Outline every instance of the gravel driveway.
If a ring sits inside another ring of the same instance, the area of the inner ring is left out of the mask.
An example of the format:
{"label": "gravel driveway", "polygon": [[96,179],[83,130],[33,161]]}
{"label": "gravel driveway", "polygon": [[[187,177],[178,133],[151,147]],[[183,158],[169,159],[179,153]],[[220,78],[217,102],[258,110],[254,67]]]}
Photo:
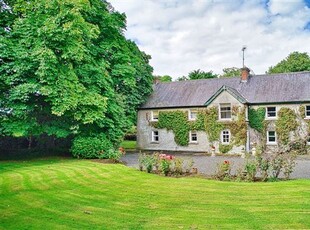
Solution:
{"label": "gravel driveway", "polygon": [[[184,154],[172,154],[175,156],[180,157],[184,159],[193,159],[194,163],[194,167],[198,168],[198,172],[203,174],[210,175],[214,174],[216,172],[217,164],[221,163],[225,160],[231,161],[232,167],[232,174],[245,163],[245,159],[238,156],[218,156],[214,157],[202,155]],[[291,175],[291,178],[310,178],[310,156],[298,156],[296,162],[298,163],[295,167],[294,171]],[[139,153],[128,153],[120,159],[129,167],[138,168],[138,161]]]}

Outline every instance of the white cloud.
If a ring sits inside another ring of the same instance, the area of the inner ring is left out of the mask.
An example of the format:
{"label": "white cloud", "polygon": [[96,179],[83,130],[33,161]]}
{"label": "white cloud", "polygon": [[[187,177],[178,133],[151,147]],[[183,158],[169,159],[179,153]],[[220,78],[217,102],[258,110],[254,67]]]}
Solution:
{"label": "white cloud", "polygon": [[223,68],[232,66],[241,67],[242,63],[242,54],[241,49],[243,45],[247,45],[246,56],[246,65],[252,69],[257,74],[265,72],[269,66],[274,65],[287,56],[290,52],[297,51],[310,53],[310,30],[303,30],[310,20],[310,10],[303,1],[293,0],[278,1],[274,0],[263,3],[259,1],[240,1],[173,0],[111,0],[112,5],[120,12],[125,12],[127,16],[127,28],[126,37],[136,41],[141,49],[152,56],[151,64],[154,68],[154,74],[161,75],[167,74],[175,78],[186,75],[192,70],[199,69],[207,71],[212,70],[216,73],[221,73]]}

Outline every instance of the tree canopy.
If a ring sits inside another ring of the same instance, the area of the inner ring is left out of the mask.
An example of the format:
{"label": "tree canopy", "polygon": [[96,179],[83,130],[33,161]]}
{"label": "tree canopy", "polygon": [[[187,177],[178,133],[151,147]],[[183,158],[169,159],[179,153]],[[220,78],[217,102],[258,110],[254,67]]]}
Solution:
{"label": "tree canopy", "polygon": [[184,76],[180,77],[177,79],[178,81],[189,80],[206,79],[212,78],[216,78],[217,76],[217,74],[214,74],[213,71],[210,71],[206,72],[199,69],[198,70],[194,70],[190,72],[189,72],[188,76]]}
{"label": "tree canopy", "polygon": [[223,77],[234,77],[241,76],[241,69],[236,67],[231,67],[227,68],[224,68],[223,70],[223,74],[219,76],[222,78]]}
{"label": "tree canopy", "polygon": [[301,53],[296,51],[291,53],[287,56],[287,57],[274,66],[269,67],[268,71],[266,72],[271,74],[274,73],[282,73],[293,72],[306,71],[310,71],[310,58],[307,52]]}
{"label": "tree canopy", "polygon": [[172,77],[168,75],[158,76],[160,75],[154,75],[156,76],[152,76],[154,77],[154,81],[165,82],[171,82],[172,81]]}
{"label": "tree canopy", "polygon": [[142,103],[151,92],[152,88],[152,68],[149,64],[150,56],[140,51],[135,43],[125,38],[124,33],[126,26],[126,16],[115,11],[109,3],[101,0],[36,0],[32,1],[0,0],[1,11],[0,28],[0,117],[1,121],[0,130],[2,135],[13,136],[38,136],[42,134],[52,135],[56,137],[65,137],[73,135],[79,138],[86,138],[98,137],[116,147],[121,140],[127,128],[131,127],[136,120],[136,107]]}

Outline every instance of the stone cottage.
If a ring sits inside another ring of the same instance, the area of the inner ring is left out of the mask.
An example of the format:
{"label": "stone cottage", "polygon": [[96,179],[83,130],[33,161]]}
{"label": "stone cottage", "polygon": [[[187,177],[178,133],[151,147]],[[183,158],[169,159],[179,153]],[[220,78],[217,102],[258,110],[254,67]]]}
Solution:
{"label": "stone cottage", "polygon": [[215,152],[234,153],[249,152],[254,145],[264,145],[270,148],[275,148],[292,140],[303,139],[310,145],[310,72],[287,73],[283,74],[250,75],[249,68],[243,68],[241,77],[195,80],[165,83],[158,83],[154,85],[154,91],[145,104],[139,108],[137,126],[137,145],[139,149],[150,150],[182,151],[197,152],[210,152],[215,149]]}

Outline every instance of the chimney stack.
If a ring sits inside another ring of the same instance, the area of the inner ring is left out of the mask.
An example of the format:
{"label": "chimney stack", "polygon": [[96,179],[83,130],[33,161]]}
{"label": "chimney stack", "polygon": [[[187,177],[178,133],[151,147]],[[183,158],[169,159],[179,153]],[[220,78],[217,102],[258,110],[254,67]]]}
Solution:
{"label": "chimney stack", "polygon": [[246,67],[242,67],[244,68],[241,68],[241,82],[247,82],[249,78],[250,74],[250,69]]}

